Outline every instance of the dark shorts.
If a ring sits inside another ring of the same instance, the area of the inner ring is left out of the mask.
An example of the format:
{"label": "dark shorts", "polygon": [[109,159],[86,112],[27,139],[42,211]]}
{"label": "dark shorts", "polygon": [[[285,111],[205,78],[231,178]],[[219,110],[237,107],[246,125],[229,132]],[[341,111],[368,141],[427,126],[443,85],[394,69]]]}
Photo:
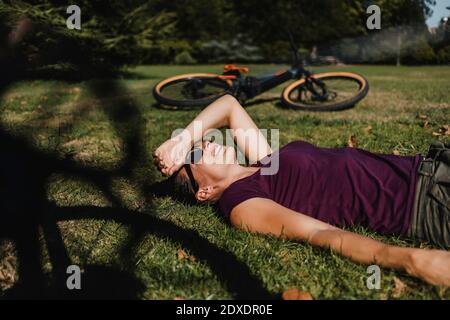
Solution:
{"label": "dark shorts", "polygon": [[419,177],[415,197],[411,224],[407,236],[410,238],[432,243],[444,248],[450,248],[450,148],[439,142],[432,145],[427,156],[421,163],[419,167]]}

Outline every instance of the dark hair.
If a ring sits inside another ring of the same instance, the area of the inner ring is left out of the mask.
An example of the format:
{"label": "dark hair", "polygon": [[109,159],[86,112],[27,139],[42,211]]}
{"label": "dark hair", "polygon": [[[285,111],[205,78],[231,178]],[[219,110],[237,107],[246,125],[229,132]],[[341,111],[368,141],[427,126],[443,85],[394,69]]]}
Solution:
{"label": "dark hair", "polygon": [[187,175],[187,173],[183,175],[181,172],[184,170],[185,173],[187,169],[183,166],[182,168],[172,175],[169,179],[171,181],[173,193],[175,198],[191,202],[196,201],[195,196],[195,191]]}
{"label": "dark hair", "polygon": [[175,200],[192,203],[196,203],[195,193],[191,185],[186,172],[183,176],[182,172],[183,167],[175,173],[170,177],[161,181],[156,182],[146,187],[146,192],[148,192],[154,196],[161,197],[168,196]]}

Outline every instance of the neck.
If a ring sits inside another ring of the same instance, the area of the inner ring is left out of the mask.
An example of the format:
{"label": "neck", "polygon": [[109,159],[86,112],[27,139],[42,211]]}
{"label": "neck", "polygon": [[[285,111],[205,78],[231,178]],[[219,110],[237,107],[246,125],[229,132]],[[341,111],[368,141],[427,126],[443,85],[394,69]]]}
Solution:
{"label": "neck", "polygon": [[224,189],[225,189],[234,182],[247,177],[253,174],[259,170],[261,169],[258,167],[245,167],[240,165],[236,165],[231,168],[230,169],[228,177],[224,184]]}

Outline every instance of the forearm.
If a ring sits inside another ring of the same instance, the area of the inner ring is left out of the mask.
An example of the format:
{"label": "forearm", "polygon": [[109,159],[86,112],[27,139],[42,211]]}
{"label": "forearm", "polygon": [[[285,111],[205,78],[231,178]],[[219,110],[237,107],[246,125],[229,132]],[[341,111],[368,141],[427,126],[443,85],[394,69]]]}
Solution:
{"label": "forearm", "polygon": [[356,262],[366,264],[376,264],[383,267],[403,270],[413,276],[418,277],[432,284],[450,286],[450,252],[439,250],[431,250],[411,248],[403,248],[387,245],[375,240],[353,233],[345,231],[313,218],[284,207],[271,200],[260,198],[253,198],[242,203],[235,207],[231,213],[230,218],[232,224],[251,232],[261,233],[305,242],[330,249]]}
{"label": "forearm", "polygon": [[203,110],[184,130],[178,137],[182,141],[191,146],[196,142],[202,139],[206,132],[210,130],[225,127],[232,129],[231,132],[238,146],[250,161],[254,162],[273,152],[268,144],[266,139],[248,114],[235,98],[229,95],[226,95],[218,99]]}
{"label": "forearm", "polygon": [[264,136],[246,111],[238,104],[233,110],[231,114],[230,114],[228,126],[232,129],[233,138],[234,138],[241,151],[243,151],[247,159],[251,162],[255,162],[272,153],[272,150]]}
{"label": "forearm", "polygon": [[376,264],[388,268],[410,271],[412,264],[412,255],[416,249],[399,247],[387,245],[381,242],[353,233],[337,229],[332,230],[324,230],[315,232],[308,240],[311,244],[329,248],[334,251],[353,260],[353,261],[365,264]]}
{"label": "forearm", "polygon": [[185,142],[192,145],[196,142],[202,139],[202,138],[206,132],[212,129],[220,128],[229,126],[232,114],[236,108],[235,103],[237,103],[236,99],[229,95],[225,95],[212,103],[199,113],[194,119],[178,136],[181,139]]}

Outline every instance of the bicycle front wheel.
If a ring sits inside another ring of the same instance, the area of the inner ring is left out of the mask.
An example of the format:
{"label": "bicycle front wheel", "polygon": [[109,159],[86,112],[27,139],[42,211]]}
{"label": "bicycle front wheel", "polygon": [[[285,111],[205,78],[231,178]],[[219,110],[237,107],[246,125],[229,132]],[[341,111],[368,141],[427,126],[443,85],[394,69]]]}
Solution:
{"label": "bicycle front wheel", "polygon": [[231,88],[232,84],[231,80],[220,78],[218,74],[198,73],[194,73],[190,74],[184,74],[168,78],[158,83],[153,90],[153,94],[156,100],[161,103],[166,105],[180,107],[203,107],[208,105],[221,96],[229,92]]}
{"label": "bicycle front wheel", "polygon": [[336,111],[351,108],[366,96],[369,90],[369,85],[367,80],[359,74],[347,72],[331,72],[327,73],[321,73],[310,76],[317,80],[318,84],[312,81],[308,84],[305,78],[294,82],[284,89],[281,97],[284,105],[295,109],[311,111]]}

